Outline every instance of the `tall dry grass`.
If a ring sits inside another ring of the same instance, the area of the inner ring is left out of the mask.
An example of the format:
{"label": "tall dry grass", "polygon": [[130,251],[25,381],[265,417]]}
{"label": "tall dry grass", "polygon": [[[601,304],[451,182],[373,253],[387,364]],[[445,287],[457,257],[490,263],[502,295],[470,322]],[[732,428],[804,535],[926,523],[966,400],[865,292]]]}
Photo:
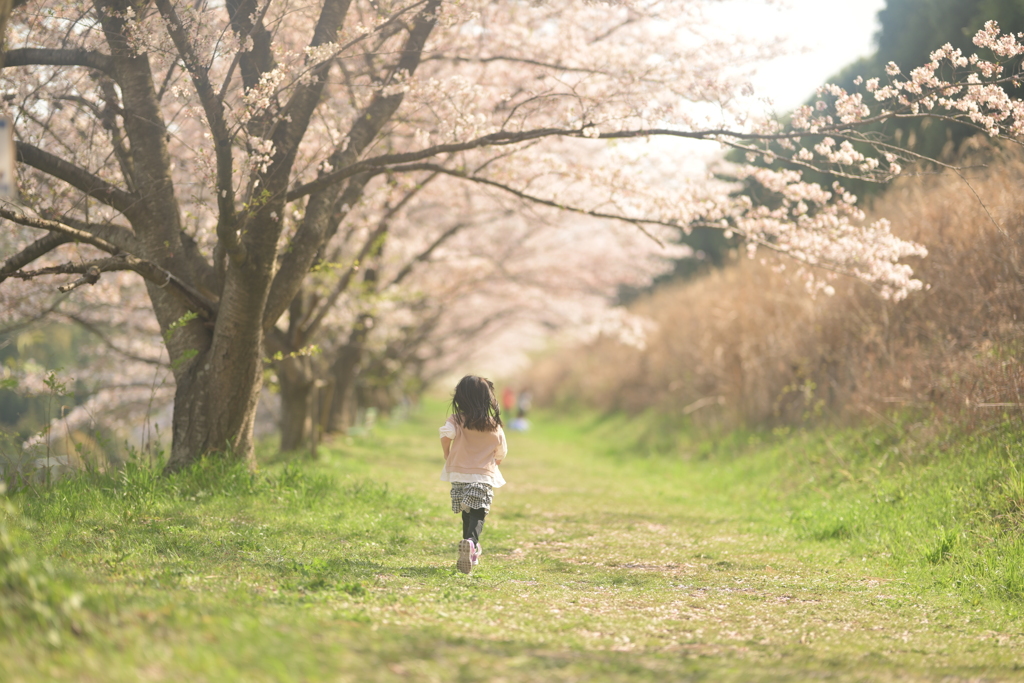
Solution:
{"label": "tall dry grass", "polygon": [[737,260],[732,266],[696,281],[663,287],[634,304],[632,309],[657,323],[643,352],[603,338],[583,347],[565,350],[538,360],[528,376],[539,402],[560,405],[580,403],[606,410],[637,411],[652,407],[672,415],[688,415],[699,424],[720,427],[801,422],[821,418],[846,418],[867,413],[882,416],[895,406],[921,409],[968,423],[1010,411],[1020,412],[1024,382],[1021,359],[1024,342],[1024,155],[1017,152],[986,150],[987,165],[965,171],[966,180],[951,173],[904,178],[874,204],[872,213],[892,219],[896,233],[926,244],[930,255],[912,264],[928,288],[898,303],[882,300],[870,286],[845,278],[833,283],[837,294],[812,298],[794,272],[796,265],[776,257]]}

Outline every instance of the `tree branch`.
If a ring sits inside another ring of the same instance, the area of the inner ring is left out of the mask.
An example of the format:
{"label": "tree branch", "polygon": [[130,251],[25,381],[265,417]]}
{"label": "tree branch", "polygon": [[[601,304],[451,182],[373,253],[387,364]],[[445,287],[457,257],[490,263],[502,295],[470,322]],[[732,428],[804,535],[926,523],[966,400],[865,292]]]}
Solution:
{"label": "tree branch", "polygon": [[[592,126],[569,129],[561,128],[544,128],[518,132],[501,131],[463,142],[441,144],[417,151],[384,155],[368,158],[323,175],[312,181],[295,187],[288,192],[287,201],[293,201],[358,173],[378,171],[385,167],[414,162],[443,154],[449,154],[492,146],[504,146],[553,137],[581,138],[599,140],[632,139],[663,136],[715,142],[761,153],[766,151],[737,145],[729,140],[767,141],[791,140],[809,136],[820,137],[828,135],[852,137],[852,131],[858,124],[839,124],[822,128],[813,133],[806,131],[793,131],[782,133],[754,133],[724,129],[712,129],[695,131],[655,128],[592,133]],[[869,121],[883,121],[897,116],[890,114]],[[931,114],[920,114],[919,118],[942,118]],[[957,119],[960,123],[971,124]]]}
{"label": "tree branch", "polygon": [[543,68],[561,72],[597,75],[615,77],[616,75],[605,70],[580,67],[572,67],[567,65],[531,59],[498,55],[490,57],[467,57],[455,55],[446,55],[441,52],[428,56],[424,61],[447,61],[453,63],[488,64],[494,62],[508,62]]}
{"label": "tree branch", "polygon": [[[92,262],[87,264],[81,264],[85,271],[71,270],[57,270],[56,267],[50,272],[62,272],[66,273],[73,272],[82,272],[82,277],[68,284],[56,287],[62,293],[69,293],[79,287],[87,284],[92,285],[99,281],[101,275],[101,271],[97,262]],[[44,274],[51,269],[42,269],[37,273]],[[26,274],[16,274],[17,277],[22,277]]]}
{"label": "tree branch", "polygon": [[353,262],[336,284],[330,295],[320,304],[320,309],[312,320],[307,323],[302,329],[303,338],[308,339],[317,332],[328,314],[351,283],[352,279],[364,260],[376,249],[378,249],[381,241],[388,231],[390,224],[389,220],[383,219],[368,237]]}
{"label": "tree branch", "polygon": [[399,284],[410,274],[417,263],[424,262],[429,259],[433,252],[445,242],[461,230],[471,224],[459,222],[454,225],[444,232],[422,252],[408,262],[384,289],[390,288]]}
{"label": "tree branch", "polygon": [[17,160],[65,182],[86,194],[130,217],[138,201],[136,197],[98,177],[85,169],[23,141],[16,141]]}
{"label": "tree branch", "polygon": [[[31,272],[21,271],[12,273],[8,276],[30,279],[40,275],[55,274],[81,274],[87,277],[75,283],[73,287],[94,283],[102,272],[132,270],[162,289],[172,284],[190,301],[200,307],[206,316],[212,318],[216,316],[217,306],[192,286],[157,264],[130,254],[114,244],[89,233],[56,221],[32,217],[0,206],[0,217],[22,225],[68,236],[73,240],[89,244],[112,255],[113,258],[103,259],[83,264],[66,264]],[[94,275],[90,268],[97,268],[94,281],[87,282]]]}
{"label": "tree branch", "polygon": [[[299,276],[307,271],[316,253],[332,235],[341,219],[331,224],[338,207],[337,190],[340,180],[358,175],[354,172],[332,182],[324,183],[308,194],[312,195],[306,207],[306,216],[274,281],[272,292],[275,296],[268,303],[264,319],[264,329],[272,327],[300,286]],[[385,124],[389,122],[403,101],[404,91],[386,95],[377,89],[371,102],[356,119],[349,132],[345,144],[337,147],[328,159],[331,164],[343,167],[348,166],[373,142]],[[391,68],[385,81],[390,80],[399,72],[413,74],[419,65],[425,44],[436,22],[440,0],[425,0],[422,10],[416,15],[398,60]],[[351,181],[344,194],[354,194],[350,205],[361,195],[368,177],[357,182]],[[347,11],[347,0],[339,0]],[[291,201],[288,194],[284,201]],[[317,35],[321,34],[319,23]]]}
{"label": "tree branch", "polygon": [[0,327],[0,336],[6,336],[16,331],[30,326],[39,321],[44,320],[52,313],[55,312],[66,297],[60,296],[44,309],[37,312],[27,319],[23,319],[4,327]]}
{"label": "tree branch", "polygon": [[307,339],[311,338],[320,328],[330,311],[336,304],[342,293],[346,291],[352,277],[357,269],[366,258],[375,250],[379,252],[382,240],[386,237],[392,219],[428,184],[439,175],[433,174],[404,195],[395,206],[391,207],[380,220],[376,229],[366,241],[355,259],[354,263],[342,277],[332,292],[322,303],[319,310],[312,319],[301,326],[303,336]]}
{"label": "tree branch", "polygon": [[102,107],[97,103],[81,96],[65,95],[55,99],[72,102],[89,111],[102,125],[104,129],[110,132],[112,146],[123,176],[130,192],[134,192],[133,173],[130,154],[125,146],[116,121],[117,116],[124,114],[123,109],[117,104],[118,98],[113,80],[109,78],[98,79],[103,100],[107,104]]}
{"label": "tree branch", "polygon": [[436,164],[422,163],[391,167],[392,172],[431,171],[444,174],[496,188],[529,202],[591,217],[621,221],[632,224],[647,236],[661,246],[664,246],[663,242],[647,230],[643,225],[657,225],[681,229],[680,225],[674,222],[648,218],[639,218],[591,210],[564,204],[527,193],[504,184],[485,178],[446,168]]}
{"label": "tree branch", "polygon": [[[313,114],[320,102],[326,83],[326,77],[333,60],[328,59],[314,66],[306,75],[308,79],[299,81],[288,101],[282,108],[279,116],[275,118],[274,131],[272,135],[274,155],[268,169],[260,175],[260,187],[271,195],[271,201],[280,202],[289,182],[289,177],[302,140],[306,133]],[[349,9],[351,0],[324,0],[310,43],[311,48],[333,43]]]}
{"label": "tree branch", "polygon": [[272,37],[262,21],[270,3],[263,3],[256,0],[227,0],[226,5],[229,15],[229,21],[241,44],[245,44],[248,38],[252,40],[252,48],[241,53],[239,60],[244,90],[248,90],[258,85],[262,74],[273,70],[275,64],[271,47]]}
{"label": "tree branch", "polygon": [[238,256],[241,246],[236,232],[237,228],[233,182],[233,162],[231,138],[224,116],[223,102],[215,92],[209,78],[209,67],[201,62],[170,0],[156,0],[156,4],[162,16],[180,57],[191,77],[203,107],[214,143],[217,169],[217,186],[216,190],[218,209],[217,236],[227,254],[234,257]]}
{"label": "tree branch", "polygon": [[[288,202],[329,187],[340,181],[358,174],[365,170],[373,170],[381,166],[368,165],[361,169],[355,161],[372,142],[383,127],[392,117],[404,99],[404,91],[385,96],[379,88],[370,103],[355,121],[347,137],[345,145],[339,147],[330,157],[329,162],[341,171],[323,174],[318,179],[290,191],[285,197]],[[430,0],[416,17],[398,62],[394,64],[385,80],[385,85],[399,73],[413,74],[419,66],[426,41],[434,27],[439,4],[439,0]]]}
{"label": "tree branch", "polygon": [[[297,231],[288,254],[283,257],[273,280],[265,311],[264,330],[272,329],[297,292],[316,255],[336,233],[338,227],[350,210],[360,199],[371,176],[358,176],[351,179],[344,191],[330,207],[324,206],[328,197],[322,196],[311,197],[302,223]],[[319,215],[322,210],[328,215],[326,219]],[[323,222],[327,225],[316,225]]]}
{"label": "tree branch", "polygon": [[109,74],[113,74],[113,61],[111,56],[99,52],[81,49],[75,50],[36,48],[20,48],[7,51],[3,64],[4,68],[13,67],[50,65],[55,66],[79,66],[97,70]]}
{"label": "tree branch", "polygon": [[165,363],[158,359],[147,358],[133,354],[120,348],[109,339],[104,332],[90,322],[76,315],[63,313],[63,317],[75,323],[95,336],[100,340],[102,344],[119,355],[128,359],[160,367],[170,367]]}
{"label": "tree branch", "polygon": [[[543,138],[560,137],[587,138],[583,128],[573,129],[546,128],[519,132],[501,131],[463,142],[441,144],[418,151],[383,155],[366,159],[338,169],[290,190],[286,201],[293,201],[338,181],[359,173],[375,171],[390,166],[418,161],[443,154],[448,154],[486,147],[512,145]],[[644,129],[600,134],[589,139],[608,139],[637,138],[658,135],[667,135],[702,140],[717,140],[717,136],[725,135],[741,137],[745,134],[724,130],[694,132],[659,129]],[[761,139],[765,136],[748,135],[753,139]]]}
{"label": "tree branch", "polygon": [[18,253],[8,258],[0,269],[0,283],[28,264],[55,249],[59,246],[74,241],[72,236],[61,233],[51,233],[38,239]]}
{"label": "tree branch", "polygon": [[40,212],[41,217],[59,222],[90,234],[113,244],[123,251],[134,253],[138,250],[139,246],[135,233],[129,228],[113,223],[91,223],[68,216],[63,216],[53,212]]}
{"label": "tree branch", "polygon": [[113,78],[102,78],[99,84],[101,93],[106,104],[97,117],[109,132],[112,147],[130,192],[134,193],[136,190],[134,164],[131,153],[125,143],[123,131],[117,122],[117,115],[124,116],[124,112],[121,106],[118,93]]}
{"label": "tree branch", "polygon": [[[308,125],[309,120],[321,97],[326,81],[326,77],[333,60],[329,59],[316,65],[306,74],[307,78],[300,81],[292,96],[282,110],[282,119],[290,122],[286,136],[300,140]],[[339,29],[344,23],[352,0],[326,0],[323,4],[309,47],[314,48],[334,42],[337,38]]]}
{"label": "tree branch", "polygon": [[124,251],[119,246],[83,230],[78,229],[54,220],[29,216],[21,212],[12,210],[6,207],[0,207],[0,218],[4,218],[18,224],[68,236],[75,241],[91,244],[101,250],[114,255]]}

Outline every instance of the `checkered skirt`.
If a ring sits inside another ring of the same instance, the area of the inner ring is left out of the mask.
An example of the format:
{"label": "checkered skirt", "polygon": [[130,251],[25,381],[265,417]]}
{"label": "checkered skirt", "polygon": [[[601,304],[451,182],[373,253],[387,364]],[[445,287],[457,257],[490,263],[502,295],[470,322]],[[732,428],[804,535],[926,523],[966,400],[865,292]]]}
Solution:
{"label": "checkered skirt", "polygon": [[489,512],[494,493],[491,484],[476,482],[453,482],[451,489],[452,512],[458,513],[472,509],[483,509]]}

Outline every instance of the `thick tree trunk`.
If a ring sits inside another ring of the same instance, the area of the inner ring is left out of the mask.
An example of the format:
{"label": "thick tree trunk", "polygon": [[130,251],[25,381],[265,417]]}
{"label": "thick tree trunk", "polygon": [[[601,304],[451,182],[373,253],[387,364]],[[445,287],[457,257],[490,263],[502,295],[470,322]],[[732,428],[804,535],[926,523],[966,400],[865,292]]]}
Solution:
{"label": "thick tree trunk", "polygon": [[173,428],[172,452],[164,472],[171,473],[186,467],[205,455],[216,454],[244,461],[252,470],[255,466],[253,432],[256,411],[262,380],[262,363],[260,355],[239,353],[233,358],[214,359],[210,353],[198,358],[188,372],[177,374],[172,424]]}
{"label": "thick tree trunk", "polygon": [[280,451],[290,451],[301,448],[309,442],[313,419],[313,394],[315,375],[312,359],[308,357],[286,358],[275,364],[280,385],[281,411],[279,426],[281,436]]}
{"label": "thick tree trunk", "polygon": [[200,352],[192,358],[189,354],[171,356],[175,370],[176,391],[172,422],[173,434],[172,452],[164,472],[175,472],[209,454],[216,454],[246,462],[251,469],[255,469],[253,426],[262,383],[265,353],[263,344],[262,313],[265,304],[269,278],[247,277],[251,272],[239,272],[229,279],[224,291],[216,324],[212,333],[207,332],[207,324],[198,318],[171,332],[168,348],[174,348],[179,335]]}

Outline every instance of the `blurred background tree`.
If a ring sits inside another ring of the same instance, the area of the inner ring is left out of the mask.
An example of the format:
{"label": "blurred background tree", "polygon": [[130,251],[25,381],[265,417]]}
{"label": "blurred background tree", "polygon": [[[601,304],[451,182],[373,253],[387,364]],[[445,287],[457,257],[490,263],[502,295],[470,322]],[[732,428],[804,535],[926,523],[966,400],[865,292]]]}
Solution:
{"label": "blurred background tree", "polygon": [[17,381],[12,375],[12,370],[26,363],[34,364],[47,368],[75,367],[88,361],[80,351],[82,339],[87,333],[72,325],[52,322],[36,326],[6,331],[0,330],[0,368],[7,368],[7,373],[0,369],[0,376],[9,375],[0,386],[0,430],[15,434],[23,440],[44,428],[47,422],[62,411],[84,402],[88,395],[83,383],[77,382],[73,385],[73,391],[63,396],[52,396],[47,392],[43,394],[16,391]]}

